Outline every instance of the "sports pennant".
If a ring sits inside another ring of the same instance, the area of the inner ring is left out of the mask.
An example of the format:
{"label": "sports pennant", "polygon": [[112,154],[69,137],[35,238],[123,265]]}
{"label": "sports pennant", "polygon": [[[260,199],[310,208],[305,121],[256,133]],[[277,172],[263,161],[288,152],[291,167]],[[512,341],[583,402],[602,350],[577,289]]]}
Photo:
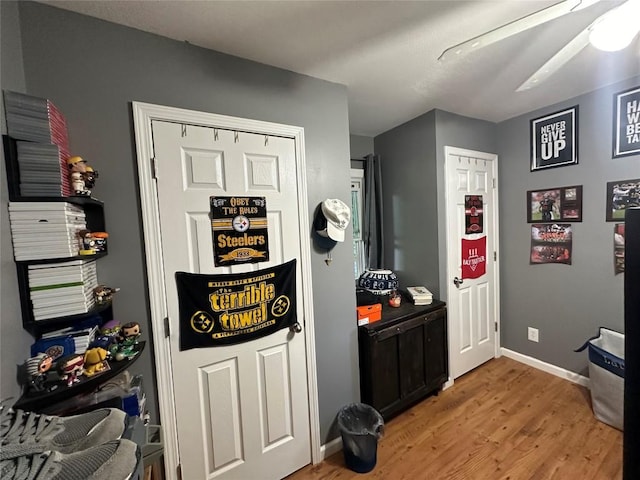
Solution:
{"label": "sports pennant", "polygon": [[175,272],[179,305],[180,341],[180,351],[185,350],[241,343],[271,334],[281,329],[290,327],[296,323],[296,259],[267,269],[237,274],[226,274],[212,275]]}
{"label": "sports pennant", "polygon": [[474,240],[462,239],[462,279],[474,279],[480,277],[486,273],[486,236]]}

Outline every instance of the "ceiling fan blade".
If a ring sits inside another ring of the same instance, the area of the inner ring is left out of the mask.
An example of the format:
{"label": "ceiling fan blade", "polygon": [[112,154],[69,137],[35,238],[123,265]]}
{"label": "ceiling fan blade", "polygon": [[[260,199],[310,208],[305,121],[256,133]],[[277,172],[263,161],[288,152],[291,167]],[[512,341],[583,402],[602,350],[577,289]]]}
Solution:
{"label": "ceiling fan blade", "polygon": [[546,8],[499,27],[461,43],[448,48],[438,57],[438,60],[445,61],[462,55],[477,49],[494,43],[521,32],[555,19],[573,11],[587,7],[601,0],[566,0]]}
{"label": "ceiling fan blade", "polygon": [[575,37],[532,75],[521,85],[516,90],[517,92],[526,91],[540,84],[559,69],[581,51],[589,44],[589,36],[593,23]]}

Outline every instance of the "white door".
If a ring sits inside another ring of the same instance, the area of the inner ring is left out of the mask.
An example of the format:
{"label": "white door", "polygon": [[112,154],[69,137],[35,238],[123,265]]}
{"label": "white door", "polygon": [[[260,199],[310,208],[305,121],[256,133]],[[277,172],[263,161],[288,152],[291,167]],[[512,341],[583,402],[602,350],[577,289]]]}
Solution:
{"label": "white door", "polygon": [[[497,254],[498,242],[497,191],[495,183],[497,178],[497,155],[445,147],[446,204],[447,218],[447,260],[449,344],[450,368],[451,379],[455,379],[496,356],[499,342],[497,305],[498,291],[498,271]],[[462,278],[462,239],[473,240],[486,237],[486,273],[478,278]],[[465,218],[465,196],[482,196],[482,233],[467,233]]]}
{"label": "white door", "polygon": [[[167,308],[172,334],[170,338],[171,365],[180,463],[183,479],[279,479],[309,463],[311,459],[309,406],[307,387],[307,364],[304,334],[295,334],[285,329],[259,339],[231,346],[178,350],[178,306],[174,275],[177,270],[198,273],[235,273],[265,268],[297,258],[297,299],[299,324],[303,324],[300,235],[299,231],[295,144],[293,139],[238,131],[152,120],[153,145],[155,156],[163,263]],[[267,203],[269,261],[230,267],[214,267],[212,234],[209,216],[209,196],[264,196]]]}

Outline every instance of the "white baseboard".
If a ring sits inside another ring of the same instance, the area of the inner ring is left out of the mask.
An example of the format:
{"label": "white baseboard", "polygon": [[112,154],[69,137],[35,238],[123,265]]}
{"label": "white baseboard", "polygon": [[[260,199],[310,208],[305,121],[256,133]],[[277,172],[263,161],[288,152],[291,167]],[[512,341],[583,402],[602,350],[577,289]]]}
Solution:
{"label": "white baseboard", "polygon": [[320,452],[321,453],[320,457],[320,461],[322,461],[334,454],[342,450],[342,440],[340,436],[336,438],[325,444],[321,445]]}
{"label": "white baseboard", "polygon": [[540,360],[505,348],[501,348],[502,355],[530,366],[554,375],[585,387],[589,388],[589,378],[576,373],[554,365],[544,362]]}

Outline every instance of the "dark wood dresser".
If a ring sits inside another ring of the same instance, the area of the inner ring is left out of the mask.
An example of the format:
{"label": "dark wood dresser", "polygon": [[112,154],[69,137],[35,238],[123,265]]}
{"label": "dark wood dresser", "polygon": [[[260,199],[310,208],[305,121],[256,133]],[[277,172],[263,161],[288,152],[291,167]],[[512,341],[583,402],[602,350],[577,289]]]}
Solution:
{"label": "dark wood dresser", "polygon": [[382,320],[358,327],[361,401],[376,408],[386,421],[432,393],[437,394],[448,378],[447,320],[445,303],[436,299],[431,305],[415,306],[404,294],[401,306],[394,308],[383,302]]}

